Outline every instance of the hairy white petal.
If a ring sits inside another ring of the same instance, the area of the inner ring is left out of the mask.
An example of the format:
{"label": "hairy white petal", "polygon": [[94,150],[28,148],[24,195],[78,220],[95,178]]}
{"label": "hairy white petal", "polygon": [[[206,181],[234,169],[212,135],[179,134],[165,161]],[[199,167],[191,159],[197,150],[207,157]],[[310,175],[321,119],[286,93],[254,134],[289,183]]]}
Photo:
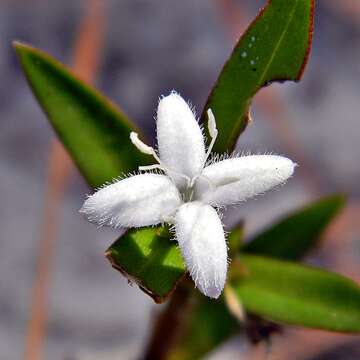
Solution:
{"label": "hairy white petal", "polygon": [[227,250],[224,232],[222,226],[221,221],[216,211],[211,206],[198,202],[191,202],[182,205],[176,214],[175,221],[175,225],[177,240],[189,272],[194,281],[197,288],[205,295],[214,298],[218,298],[223,290],[225,284],[227,268]]}
{"label": "hairy white petal", "polygon": [[204,169],[202,174],[212,186],[202,186],[205,180],[200,181],[197,187],[197,197],[209,204],[218,206],[234,204],[264,192],[278,185],[283,183],[293,174],[296,164],[289,159],[285,157],[274,155],[250,155],[236,158],[224,160],[210,165]]}
{"label": "hairy white petal", "polygon": [[[171,170],[186,175],[191,178],[198,174],[201,170],[205,159],[205,152],[204,139],[201,130],[193,112],[185,101],[179,94],[173,92],[169,95],[162,98],[159,102],[157,113],[157,134],[159,154],[162,164]],[[180,178],[175,174],[168,173],[178,183],[182,184],[184,180]]]}
{"label": "hairy white petal", "polygon": [[175,186],[167,176],[156,174],[140,174],[118,181],[99,190],[87,199],[80,211],[86,215],[89,221],[94,222],[100,225],[108,225],[115,228],[122,227],[137,227],[153,225],[163,222],[165,218],[172,214],[181,203],[180,194]]}

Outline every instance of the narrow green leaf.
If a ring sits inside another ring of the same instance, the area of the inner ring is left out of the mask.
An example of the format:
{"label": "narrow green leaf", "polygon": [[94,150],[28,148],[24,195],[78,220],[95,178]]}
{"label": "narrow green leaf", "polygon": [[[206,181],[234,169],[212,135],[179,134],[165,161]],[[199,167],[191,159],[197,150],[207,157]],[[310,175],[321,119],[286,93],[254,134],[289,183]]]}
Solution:
{"label": "narrow green leaf", "polygon": [[237,294],[247,310],[270,320],[278,322],[333,331],[360,333],[360,288],[352,281],[337,274],[314,268],[290,262],[277,260],[253,255],[242,254],[241,261],[245,269],[243,277],[239,280],[234,280],[233,286]]}
{"label": "narrow green leaf", "polygon": [[45,53],[27,45],[15,42],[14,46],[30,86],[39,103],[46,114],[55,131],[77,165],[80,171],[91,186],[95,188],[127,172],[135,170],[139,164],[145,164],[149,161],[148,157],[141,155],[131,143],[129,139],[129,133],[136,128],[120,110],[93,88],[76,78],[68,69],[53,58]]}
{"label": "narrow green leaf", "polygon": [[135,281],[142,290],[148,294],[158,303],[164,302],[174,289],[177,283],[181,280],[184,275],[186,270],[182,257],[175,241],[170,241],[170,236],[169,231],[165,228],[160,227],[154,228],[131,229],[114,243],[110,247],[105,254],[113,266],[131,280]]}
{"label": "narrow green leaf", "polygon": [[303,208],[284,218],[277,223],[258,235],[251,241],[242,248],[243,252],[268,256],[285,259],[294,260],[299,259],[305,255],[317,242],[321,234],[333,219],[343,207],[345,203],[345,198],[341,195],[332,195],[321,199]]}
{"label": "narrow green leaf", "polygon": [[[136,169],[140,165],[148,164],[149,159],[138,151],[129,140],[129,134],[133,130],[138,132],[122,112],[93,88],[79,80],[64,66],[48,55],[27,45],[15,43],[15,48],[31,88],[59,137],[89,184],[94,188],[112,180],[122,174]],[[185,271],[180,254],[174,243],[170,241],[170,237],[165,235],[166,231],[161,228],[156,229],[150,228],[129,231],[121,240],[116,242],[109,250],[107,255],[116,268],[120,269],[129,279],[135,279],[143,290],[158,301],[162,301],[172,290]]]}
{"label": "narrow green leaf", "polygon": [[220,153],[227,151],[234,146],[239,135],[245,128],[249,120],[249,108],[251,100],[258,90],[271,82],[289,80],[298,81],[301,77],[307,61],[311,45],[313,24],[313,16],[314,0],[270,0],[240,39],[233,52],[223,69],[211,93],[203,112],[202,120],[206,121],[206,109],[211,108],[216,116],[219,133],[214,149]]}

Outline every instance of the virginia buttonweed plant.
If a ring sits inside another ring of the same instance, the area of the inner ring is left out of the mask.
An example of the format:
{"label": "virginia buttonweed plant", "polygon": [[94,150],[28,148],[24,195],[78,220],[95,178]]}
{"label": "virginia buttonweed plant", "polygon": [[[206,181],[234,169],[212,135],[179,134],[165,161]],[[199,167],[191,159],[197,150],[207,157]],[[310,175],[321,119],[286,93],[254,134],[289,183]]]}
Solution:
{"label": "virginia buttonweed plant", "polygon": [[[25,44],[15,43],[15,48],[30,86],[57,134],[90,186],[97,191],[86,200],[81,211],[92,221],[100,225],[129,228],[105,253],[114,268],[133,281],[158,303],[170,300],[156,322],[145,359],[199,359],[244,327],[252,316],[256,314],[256,326],[263,326],[264,321],[344,332],[360,333],[360,288],[352,281],[337,274],[297,263],[316,244],[319,236],[343,205],[343,197],[339,195],[328,196],[288,215],[245,244],[241,224],[228,233],[228,252],[220,214],[225,206],[236,204],[286,181],[293,173],[294,163],[287,158],[271,155],[230,156],[218,159],[209,152],[233,154],[235,142],[249,122],[249,106],[257,91],[275,81],[300,80],[308,60],[312,40],[314,0],[273,0],[268,2],[239,40],[210,93],[200,119],[200,127],[189,105],[175,92],[160,99],[157,115],[157,151],[147,145],[141,132],[127,116],[96,90],[80,81],[64,66],[48,55]],[[199,291],[187,282],[188,271]],[[134,174],[119,180],[121,174]],[[245,316],[238,316],[245,309]]]}

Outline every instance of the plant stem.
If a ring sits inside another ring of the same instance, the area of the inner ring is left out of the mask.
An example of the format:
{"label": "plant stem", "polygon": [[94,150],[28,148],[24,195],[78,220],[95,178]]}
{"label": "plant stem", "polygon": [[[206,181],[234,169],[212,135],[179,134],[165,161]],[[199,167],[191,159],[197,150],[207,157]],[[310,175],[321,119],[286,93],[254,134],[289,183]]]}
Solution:
{"label": "plant stem", "polygon": [[[55,251],[58,222],[62,199],[68,183],[69,177],[73,169],[71,160],[59,141],[56,139],[52,141],[47,174],[42,218],[40,230],[40,236],[38,244],[37,267],[34,283],[32,287],[32,293],[29,318],[26,331],[23,360],[39,360],[44,358],[43,351],[46,333],[46,324],[48,317],[49,296]],[[94,79],[100,63],[101,50],[103,41],[104,19],[104,3],[100,0],[93,0],[86,3],[85,12],[76,35],[74,50],[73,69],[76,74],[84,80],[91,83]]]}
{"label": "plant stem", "polygon": [[160,312],[155,320],[149,342],[145,350],[144,356],[140,359],[145,360],[163,360],[168,359],[172,349],[175,346],[184,324],[187,317],[186,314],[189,307],[194,290],[188,279],[184,279],[178,286],[173,294],[164,310]]}

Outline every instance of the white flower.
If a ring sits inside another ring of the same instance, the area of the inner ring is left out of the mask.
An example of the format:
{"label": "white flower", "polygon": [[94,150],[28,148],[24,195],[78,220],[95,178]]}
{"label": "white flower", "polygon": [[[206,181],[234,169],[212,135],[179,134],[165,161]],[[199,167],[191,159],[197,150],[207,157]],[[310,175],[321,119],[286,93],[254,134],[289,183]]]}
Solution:
{"label": "white flower", "polygon": [[117,181],[100,189],[87,199],[80,211],[85,214],[89,220],[100,225],[108,225],[114,227],[142,227],[166,222],[174,225],[177,240],[188,270],[199,290],[208,297],[218,298],[225,285],[227,269],[227,249],[224,232],[220,218],[214,207],[218,209],[229,205],[238,203],[283,183],[293,174],[295,164],[287,158],[274,155],[252,155],[226,159],[206,165],[209,156],[217,135],[215,117],[209,108],[208,113],[208,129],[212,140],[206,152],[204,136],[192,110],[179,94],[173,92],[159,101],[157,116],[158,153],[152,148],[140,141],[137,134],[132,131],[130,138],[134,145],[142,152],[154,156],[157,165],[139,167],[140,171],[159,169],[164,173],[146,172]]}

